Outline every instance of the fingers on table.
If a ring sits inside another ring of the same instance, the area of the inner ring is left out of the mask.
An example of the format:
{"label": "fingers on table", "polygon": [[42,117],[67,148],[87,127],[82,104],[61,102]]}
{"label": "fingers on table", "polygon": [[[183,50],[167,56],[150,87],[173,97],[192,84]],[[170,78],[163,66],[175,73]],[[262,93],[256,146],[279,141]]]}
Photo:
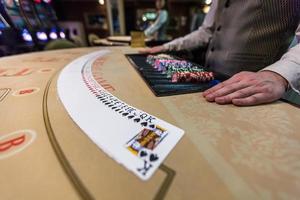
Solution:
{"label": "fingers on table", "polygon": [[231,93],[226,94],[228,95],[217,97],[215,98],[215,102],[219,104],[226,104],[233,103],[231,102],[235,99],[240,99],[248,97],[255,94],[259,93],[259,89],[257,87],[251,86],[247,87],[246,85],[246,87],[239,89]]}
{"label": "fingers on table", "polygon": [[229,93],[226,95],[218,97],[215,98],[214,101],[219,104],[226,104],[233,103],[234,105],[241,106],[245,106],[256,105],[269,102],[273,100],[272,93],[270,93],[267,87],[262,87],[258,85],[243,85],[240,87],[245,86],[244,88],[236,90],[235,92]]}
{"label": "fingers on table", "polygon": [[204,94],[204,97],[209,101],[214,101],[217,99],[215,98],[224,97],[228,98],[229,96],[227,97],[227,95],[232,94],[233,94],[234,92],[234,96],[239,95],[244,95],[245,92],[243,91],[239,92],[239,93],[235,93],[236,92],[244,89],[250,86],[250,84],[246,82],[235,82],[231,81],[226,83],[224,82],[214,87],[208,94]]}
{"label": "fingers on table", "polygon": [[220,83],[213,87],[203,92],[203,96],[205,97],[221,89],[222,88],[227,87],[227,86],[237,82],[240,80],[238,79],[233,77],[225,81]]}
{"label": "fingers on table", "polygon": [[252,94],[246,97],[241,97],[232,99],[232,103],[235,105],[240,106],[246,106],[255,105],[272,102],[273,101],[278,99],[280,95],[277,95],[272,88],[272,86],[268,84],[269,85],[261,85],[255,86],[255,89]]}
{"label": "fingers on table", "polygon": [[249,96],[245,98],[237,98],[232,100],[232,102],[234,105],[241,106],[247,106],[256,105],[264,103],[270,102],[270,99],[268,94],[264,93],[256,93],[256,94]]}
{"label": "fingers on table", "polygon": [[140,50],[139,49],[139,53],[150,53],[150,50],[152,49],[148,48],[144,48]]}

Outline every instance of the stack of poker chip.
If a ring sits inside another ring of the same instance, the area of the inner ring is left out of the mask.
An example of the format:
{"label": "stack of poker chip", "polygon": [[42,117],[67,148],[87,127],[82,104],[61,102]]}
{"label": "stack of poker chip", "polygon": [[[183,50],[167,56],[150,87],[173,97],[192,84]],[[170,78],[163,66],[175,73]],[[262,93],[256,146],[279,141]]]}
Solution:
{"label": "stack of poker chip", "polygon": [[171,76],[175,73],[184,72],[201,72],[205,71],[201,68],[193,66],[194,67],[188,67],[184,68],[172,67],[173,66],[169,67],[166,71],[166,74],[168,78],[173,77]]}
{"label": "stack of poker chip", "polygon": [[172,82],[175,83],[181,82],[188,83],[190,82],[195,83],[207,82],[213,80],[214,80],[214,76],[213,72],[177,72],[179,73],[174,73],[172,76]]}
{"label": "stack of poker chip", "polygon": [[155,70],[162,72],[164,72],[168,70],[170,68],[186,68],[191,66],[191,63],[188,62],[183,60],[184,61],[172,59],[157,59],[154,64],[153,66]]}
{"label": "stack of poker chip", "polygon": [[152,55],[148,55],[146,61],[148,64],[153,65],[156,59],[157,59],[156,56]]}
{"label": "stack of poker chip", "polygon": [[148,55],[147,58],[146,62],[151,65],[154,69],[154,70],[162,73],[167,75],[167,78],[172,78],[172,82],[176,83],[179,82],[184,82],[186,83],[191,82],[195,83],[206,82],[210,81],[214,79],[214,74],[211,72],[206,72],[200,67],[189,62],[185,60],[179,60],[169,55],[165,54],[160,54],[156,55]]}
{"label": "stack of poker chip", "polygon": [[154,66],[156,60],[163,60],[161,59],[169,60],[174,58],[169,55],[165,54],[159,54],[157,55],[148,55],[146,61],[147,63],[153,66]]}

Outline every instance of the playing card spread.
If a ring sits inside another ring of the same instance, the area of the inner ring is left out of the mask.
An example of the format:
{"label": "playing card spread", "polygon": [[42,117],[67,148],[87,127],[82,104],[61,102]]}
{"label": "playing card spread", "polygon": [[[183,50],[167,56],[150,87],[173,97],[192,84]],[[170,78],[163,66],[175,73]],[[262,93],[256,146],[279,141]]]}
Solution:
{"label": "playing card spread", "polygon": [[156,117],[131,106],[114,96],[102,87],[94,78],[92,72],[92,66],[96,59],[110,53],[109,51],[100,51],[78,58],[64,68],[59,77],[57,85],[58,89],[58,94],[67,111],[76,124],[83,130],[86,135],[106,153],[119,163],[123,165],[143,180],[149,179],[183,135],[184,131]]}

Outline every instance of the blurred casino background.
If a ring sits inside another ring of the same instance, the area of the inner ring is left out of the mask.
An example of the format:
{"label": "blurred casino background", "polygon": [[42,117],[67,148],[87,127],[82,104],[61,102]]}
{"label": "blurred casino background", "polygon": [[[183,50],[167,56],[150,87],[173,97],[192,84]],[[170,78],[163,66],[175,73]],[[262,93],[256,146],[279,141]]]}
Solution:
{"label": "blurred casino background", "polygon": [[[127,38],[132,31],[143,31],[153,24],[157,17],[155,4],[155,0],[0,0],[0,56],[4,56],[35,51],[92,46],[129,45]],[[205,15],[209,10],[211,4],[211,0],[167,0],[166,7],[169,16],[166,31],[166,39],[163,41],[158,41],[152,38],[148,41],[148,45],[156,45],[186,34],[196,29],[203,21]]]}

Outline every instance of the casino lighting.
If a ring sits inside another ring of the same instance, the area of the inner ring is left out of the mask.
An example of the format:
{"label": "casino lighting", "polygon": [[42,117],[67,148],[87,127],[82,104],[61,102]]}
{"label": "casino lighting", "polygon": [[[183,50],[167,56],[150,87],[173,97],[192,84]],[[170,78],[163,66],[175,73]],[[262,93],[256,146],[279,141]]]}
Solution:
{"label": "casino lighting", "polygon": [[64,39],[66,37],[64,32],[60,32],[59,34],[61,39],[62,37]]}
{"label": "casino lighting", "polygon": [[46,33],[44,32],[37,32],[36,34],[38,39],[42,41],[47,41],[48,39],[48,37]]}
{"label": "casino lighting", "polygon": [[98,1],[100,5],[104,5],[105,3],[105,1],[104,0],[100,0]]}
{"label": "casino lighting", "polygon": [[33,41],[32,37],[28,31],[29,30],[25,29],[22,31],[22,36],[24,41],[31,42]]}
{"label": "casino lighting", "polygon": [[210,8],[211,7],[207,5],[203,8],[203,12],[206,14],[209,12]]}
{"label": "casino lighting", "polygon": [[205,4],[210,5],[212,2],[212,0],[205,0]]}
{"label": "casino lighting", "polygon": [[49,37],[54,40],[58,38],[57,33],[55,32],[50,32]]}

